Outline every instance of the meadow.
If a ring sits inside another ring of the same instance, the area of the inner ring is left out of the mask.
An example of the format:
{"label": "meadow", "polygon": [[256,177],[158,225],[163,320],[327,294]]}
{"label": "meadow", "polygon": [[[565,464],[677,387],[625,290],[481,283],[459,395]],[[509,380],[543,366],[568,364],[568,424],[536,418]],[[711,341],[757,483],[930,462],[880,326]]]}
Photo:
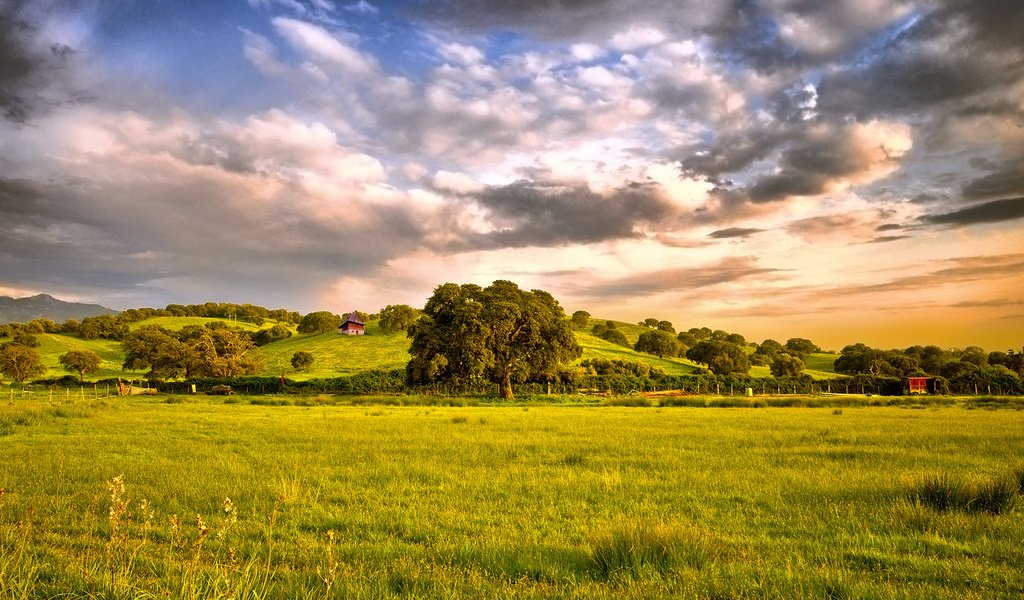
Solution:
{"label": "meadow", "polygon": [[[1012,598],[1024,595],[1024,527],[1018,493],[1024,462],[1024,410],[970,410],[962,404],[911,408],[635,408],[601,405],[501,404],[429,397],[375,398],[306,397],[290,406],[268,406],[258,397],[159,396],[51,402],[39,395],[0,405],[0,592],[2,598],[811,598]],[[1012,492],[998,508],[934,503],[923,492],[931,482],[956,482],[964,491],[1006,482]]]}

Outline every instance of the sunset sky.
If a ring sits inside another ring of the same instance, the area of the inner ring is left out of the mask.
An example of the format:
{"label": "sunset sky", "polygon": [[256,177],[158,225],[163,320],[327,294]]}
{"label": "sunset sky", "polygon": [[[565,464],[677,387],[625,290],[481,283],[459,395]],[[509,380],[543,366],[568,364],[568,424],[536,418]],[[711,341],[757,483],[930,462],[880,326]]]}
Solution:
{"label": "sunset sky", "polygon": [[421,305],[441,282],[488,284],[499,278],[550,291],[566,309],[619,320],[666,319],[682,330],[699,325],[740,333],[754,341],[806,337],[831,350],[856,341],[891,349],[918,343],[1020,350],[1024,341],[1024,4],[1018,0],[548,0],[344,1],[0,0],[0,296],[51,295],[120,309],[211,301],[244,302],[292,310],[375,311],[387,304]]}

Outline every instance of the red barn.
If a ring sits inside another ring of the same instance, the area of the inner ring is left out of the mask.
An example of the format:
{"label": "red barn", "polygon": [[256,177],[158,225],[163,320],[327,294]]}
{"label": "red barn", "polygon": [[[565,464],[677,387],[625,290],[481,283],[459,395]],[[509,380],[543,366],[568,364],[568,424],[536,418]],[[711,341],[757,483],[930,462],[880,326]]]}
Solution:
{"label": "red barn", "polygon": [[904,392],[908,394],[919,394],[934,393],[935,391],[934,378],[928,377],[908,377],[904,379]]}
{"label": "red barn", "polygon": [[342,324],[339,326],[338,333],[346,335],[364,335],[365,331],[365,324],[353,313],[348,314]]}

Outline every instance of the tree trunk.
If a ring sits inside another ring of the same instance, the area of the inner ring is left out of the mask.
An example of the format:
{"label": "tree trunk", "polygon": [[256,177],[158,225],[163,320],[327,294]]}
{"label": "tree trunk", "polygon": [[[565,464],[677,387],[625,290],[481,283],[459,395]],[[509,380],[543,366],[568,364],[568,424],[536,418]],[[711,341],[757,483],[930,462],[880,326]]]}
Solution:
{"label": "tree trunk", "polygon": [[511,382],[511,372],[507,372],[502,375],[502,380],[499,387],[499,396],[504,400],[510,401],[514,399],[514,395]]}

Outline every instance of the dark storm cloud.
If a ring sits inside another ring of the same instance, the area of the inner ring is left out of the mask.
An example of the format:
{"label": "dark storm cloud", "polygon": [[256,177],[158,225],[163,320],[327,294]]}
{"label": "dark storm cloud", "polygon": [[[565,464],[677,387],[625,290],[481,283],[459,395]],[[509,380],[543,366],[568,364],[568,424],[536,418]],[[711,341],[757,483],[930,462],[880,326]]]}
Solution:
{"label": "dark storm cloud", "polygon": [[964,185],[961,191],[964,198],[971,200],[977,200],[1020,195],[1024,195],[1024,164],[1017,160],[1001,165],[990,164],[989,167],[992,172],[985,176],[975,179]]}
{"label": "dark storm cloud", "polygon": [[1024,197],[992,201],[941,214],[928,215],[920,218],[923,223],[956,227],[990,223],[996,223],[1024,218]]}
{"label": "dark storm cloud", "polygon": [[639,228],[661,222],[674,215],[674,208],[659,192],[657,187],[644,185],[626,186],[606,195],[599,194],[584,186],[568,186],[524,181],[505,186],[490,188],[475,196],[474,201],[484,212],[492,231],[485,233],[467,233],[454,245],[463,249],[493,249],[511,247],[550,247],[574,244],[584,244],[640,237]]}
{"label": "dark storm cloud", "polygon": [[821,109],[838,114],[855,114],[863,117],[882,114],[911,114],[932,112],[937,105],[949,104],[945,114],[976,115],[1020,111],[1012,102],[976,98],[979,94],[1009,90],[1024,74],[1024,52],[1019,33],[1024,29],[1024,5],[1014,0],[986,0],[979,2],[962,2],[951,0],[931,11],[922,13],[916,21],[894,35],[876,51],[867,54],[855,68],[838,70],[823,77],[819,90]]}
{"label": "dark storm cloud", "polygon": [[757,2],[742,0],[735,0],[725,3],[728,7],[727,17],[707,28],[706,32],[711,34],[713,46],[721,55],[731,62],[737,62],[754,68],[759,71],[770,72],[783,68],[792,68],[802,60],[797,50],[783,41],[779,34],[779,24],[765,8]]}
{"label": "dark storm cloud", "polygon": [[0,115],[9,122],[24,124],[40,113],[64,100],[65,96],[50,89],[52,83],[60,77],[74,55],[74,51],[66,45],[38,40],[38,29],[33,22],[33,6],[31,2],[0,1]]}
{"label": "dark storm cloud", "polygon": [[777,128],[753,128],[748,130],[727,132],[720,136],[712,143],[693,146],[682,150],[684,157],[681,161],[683,173],[692,177],[702,177],[718,183],[721,175],[737,172],[747,168],[753,163],[764,158],[770,153],[791,134]]}
{"label": "dark storm cloud", "polygon": [[725,229],[717,230],[709,234],[708,237],[714,239],[720,239],[743,238],[750,237],[751,235],[765,231],[764,229],[752,228],[731,227]]}

